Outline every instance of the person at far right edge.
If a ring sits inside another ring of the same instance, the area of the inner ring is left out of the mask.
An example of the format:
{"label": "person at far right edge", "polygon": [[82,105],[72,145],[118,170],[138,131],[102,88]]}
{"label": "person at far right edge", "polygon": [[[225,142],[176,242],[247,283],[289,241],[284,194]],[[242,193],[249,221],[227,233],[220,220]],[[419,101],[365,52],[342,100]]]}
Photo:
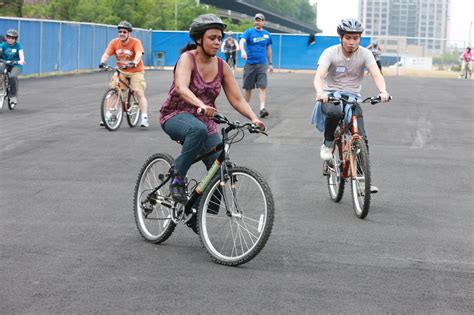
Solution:
{"label": "person at far right edge", "polygon": [[249,28],[241,35],[240,44],[241,57],[246,60],[243,76],[243,89],[245,90],[244,97],[247,102],[250,103],[252,89],[257,88],[258,90],[260,105],[260,117],[264,118],[269,115],[269,113],[265,106],[267,82],[268,84],[267,72],[273,72],[272,59],[272,39],[270,33],[262,28],[265,22],[265,18],[263,14],[257,13],[254,18],[254,28]]}
{"label": "person at far right edge", "polygon": [[[324,136],[324,142],[321,146],[320,153],[321,160],[330,160],[332,157],[332,150],[334,139],[334,133],[336,129],[340,118],[343,113],[340,107],[328,102],[328,93],[337,92],[351,96],[360,97],[361,85],[364,75],[364,69],[367,68],[379,92],[379,96],[382,102],[388,102],[390,97],[386,89],[385,81],[370,50],[360,46],[361,35],[364,30],[362,24],[355,18],[342,19],[337,28],[337,32],[340,38],[340,44],[332,46],[324,50],[318,62],[316,74],[314,78],[314,85],[316,92],[316,99],[321,107],[321,111],[325,115]],[[362,110],[359,106],[356,112],[359,134],[363,137],[368,149],[368,142],[363,119]],[[377,187],[371,185],[371,192],[375,194],[378,190]]]}

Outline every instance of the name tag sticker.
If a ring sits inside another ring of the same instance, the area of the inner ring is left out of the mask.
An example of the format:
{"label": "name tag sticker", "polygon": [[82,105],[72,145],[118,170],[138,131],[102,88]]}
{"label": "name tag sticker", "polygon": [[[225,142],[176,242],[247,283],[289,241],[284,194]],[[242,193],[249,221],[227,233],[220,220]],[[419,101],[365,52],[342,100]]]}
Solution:
{"label": "name tag sticker", "polygon": [[338,66],[340,67],[336,67],[336,73],[344,73],[346,70],[347,69],[343,66]]}

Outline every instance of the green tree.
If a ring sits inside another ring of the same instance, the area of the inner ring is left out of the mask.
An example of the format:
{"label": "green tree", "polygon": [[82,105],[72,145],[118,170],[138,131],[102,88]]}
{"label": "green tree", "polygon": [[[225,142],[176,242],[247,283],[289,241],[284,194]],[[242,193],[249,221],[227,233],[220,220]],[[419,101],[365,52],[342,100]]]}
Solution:
{"label": "green tree", "polygon": [[23,17],[23,13],[24,1],[22,0],[0,0],[0,15],[3,16],[10,16]]}

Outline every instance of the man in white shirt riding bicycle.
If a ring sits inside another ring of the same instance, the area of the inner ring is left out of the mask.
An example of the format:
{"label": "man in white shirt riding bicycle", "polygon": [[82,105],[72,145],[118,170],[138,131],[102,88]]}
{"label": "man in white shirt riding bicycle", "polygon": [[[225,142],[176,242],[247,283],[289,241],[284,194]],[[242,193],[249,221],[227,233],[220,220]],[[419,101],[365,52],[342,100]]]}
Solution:
{"label": "man in white shirt riding bicycle", "polygon": [[[385,81],[370,50],[364,47],[360,47],[360,43],[361,35],[364,30],[362,25],[357,19],[351,18],[341,20],[337,28],[337,33],[339,34],[341,44],[332,46],[323,51],[318,62],[316,74],[314,80],[314,85],[316,92],[316,99],[321,107],[321,111],[325,115],[324,138],[324,142],[321,147],[320,154],[321,159],[329,161],[332,157],[332,150],[334,138],[334,134],[341,116],[343,113],[340,107],[328,102],[328,93],[337,91],[360,97],[361,85],[364,75],[364,69],[367,68],[379,91],[379,95],[383,103],[389,101],[389,95],[386,90]],[[359,133],[367,142],[362,113],[362,109],[358,106],[356,113]],[[372,192],[377,192],[377,188],[373,185]]]}

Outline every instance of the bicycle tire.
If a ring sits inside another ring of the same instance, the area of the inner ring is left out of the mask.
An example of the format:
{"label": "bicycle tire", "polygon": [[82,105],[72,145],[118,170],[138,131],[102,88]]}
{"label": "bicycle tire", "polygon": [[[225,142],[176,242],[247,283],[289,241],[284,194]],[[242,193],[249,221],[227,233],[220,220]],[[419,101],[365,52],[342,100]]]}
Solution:
{"label": "bicycle tire", "polygon": [[6,77],[2,74],[0,74],[0,112],[3,108],[3,106],[6,98],[8,101],[7,94]]}
{"label": "bicycle tire", "polygon": [[140,117],[140,111],[139,104],[134,93],[129,92],[128,97],[128,107],[126,115],[128,124],[130,128],[136,127],[138,124]]}
{"label": "bicycle tire", "polygon": [[213,261],[222,265],[235,266],[243,264],[249,261],[259,254],[267,242],[272,230],[274,217],[274,202],[270,188],[262,175],[255,171],[245,167],[232,167],[228,172],[225,183],[221,183],[220,177],[214,178],[206,189],[201,199],[198,212],[198,227],[201,243]]}
{"label": "bicycle tire", "polygon": [[[104,95],[101,104],[101,118],[104,125],[109,131],[113,131],[117,130],[120,126],[122,122],[123,118],[123,110],[122,106],[119,92],[115,89],[109,89]],[[113,108],[111,112],[111,117],[107,119],[106,116],[106,112],[110,109],[108,108]]]}
{"label": "bicycle tire", "polygon": [[232,58],[232,54],[229,59],[229,63],[228,63],[231,69],[233,69],[235,65],[235,61],[233,57]]}
{"label": "bicycle tire", "polygon": [[18,103],[15,103],[11,102],[11,98],[9,96],[7,99],[8,106],[10,110],[14,110],[16,108],[17,104]]}
{"label": "bicycle tire", "polygon": [[158,190],[155,199],[146,199],[148,193],[160,184],[165,178],[174,162],[173,157],[166,153],[157,153],[148,158],[140,170],[136,183],[134,191],[134,203],[133,207],[135,222],[139,232],[143,239],[151,243],[158,244],[167,240],[171,235],[175,229],[176,225],[172,220],[172,209],[163,205],[156,200],[162,199],[170,200],[171,196],[168,183]]}
{"label": "bicycle tire", "polygon": [[343,196],[345,187],[345,181],[342,177],[344,165],[343,166],[342,149],[342,145],[341,141],[336,141],[335,144],[332,161],[331,159],[328,164],[328,169],[327,182],[329,195],[331,199],[335,202],[340,202]]}
{"label": "bicycle tire", "polygon": [[352,158],[357,175],[352,174],[351,181],[352,198],[355,215],[362,219],[366,217],[369,211],[371,196],[371,176],[369,158],[367,148],[363,140],[358,139],[353,142],[351,150],[352,150]]}

